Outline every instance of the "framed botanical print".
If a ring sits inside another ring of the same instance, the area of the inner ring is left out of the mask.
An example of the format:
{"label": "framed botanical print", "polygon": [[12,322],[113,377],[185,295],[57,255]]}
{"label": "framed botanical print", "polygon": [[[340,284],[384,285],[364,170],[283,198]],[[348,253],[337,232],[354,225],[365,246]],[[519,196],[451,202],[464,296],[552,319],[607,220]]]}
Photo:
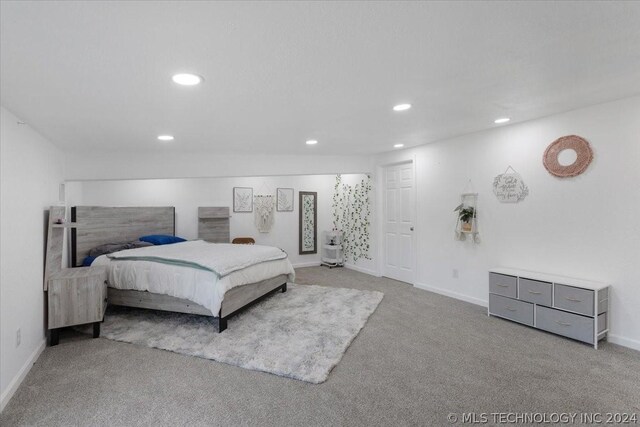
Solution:
{"label": "framed botanical print", "polygon": [[247,187],[233,187],[233,212],[253,212],[253,188]]}
{"label": "framed botanical print", "polygon": [[277,188],[277,197],[276,210],[280,212],[292,212],[294,209],[294,188]]}
{"label": "framed botanical print", "polygon": [[317,192],[307,192],[299,191],[299,254],[313,254],[317,253]]}

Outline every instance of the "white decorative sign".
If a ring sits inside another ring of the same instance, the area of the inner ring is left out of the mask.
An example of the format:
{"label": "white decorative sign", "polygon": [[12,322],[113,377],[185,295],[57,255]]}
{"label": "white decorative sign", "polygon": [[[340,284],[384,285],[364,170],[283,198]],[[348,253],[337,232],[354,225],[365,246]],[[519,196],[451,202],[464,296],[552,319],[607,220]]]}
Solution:
{"label": "white decorative sign", "polygon": [[[505,203],[516,203],[522,201],[529,194],[529,190],[522,178],[510,165],[506,172],[494,177],[493,188],[494,193],[499,201]],[[507,173],[510,169],[514,171],[511,173]]]}

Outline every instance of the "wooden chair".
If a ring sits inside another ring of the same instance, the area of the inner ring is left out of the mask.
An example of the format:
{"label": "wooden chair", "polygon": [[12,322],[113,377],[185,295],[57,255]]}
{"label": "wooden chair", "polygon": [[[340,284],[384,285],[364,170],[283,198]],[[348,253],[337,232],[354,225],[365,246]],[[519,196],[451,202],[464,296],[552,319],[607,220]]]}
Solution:
{"label": "wooden chair", "polygon": [[232,244],[247,244],[251,245],[255,244],[255,240],[253,238],[249,237],[237,237],[232,240]]}

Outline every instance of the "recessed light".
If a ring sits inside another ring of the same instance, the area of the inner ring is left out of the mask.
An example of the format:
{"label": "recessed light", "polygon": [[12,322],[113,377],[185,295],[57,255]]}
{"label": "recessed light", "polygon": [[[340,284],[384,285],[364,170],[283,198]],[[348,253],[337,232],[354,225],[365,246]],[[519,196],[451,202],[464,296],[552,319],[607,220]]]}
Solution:
{"label": "recessed light", "polygon": [[192,86],[200,84],[204,79],[200,76],[195,74],[185,73],[177,74],[172,76],[172,79],[175,83],[186,86]]}
{"label": "recessed light", "polygon": [[400,105],[395,105],[393,108],[394,111],[405,111],[411,108],[411,104],[398,104]]}
{"label": "recessed light", "polygon": [[316,140],[307,140],[306,143],[308,145],[314,145],[318,143],[318,141]]}
{"label": "recessed light", "polygon": [[404,144],[400,143],[398,144],[394,144],[394,146],[392,147],[396,148],[400,148],[404,147]]}
{"label": "recessed light", "polygon": [[499,124],[505,123],[510,121],[510,118],[505,117],[503,118],[499,118],[495,120],[494,119],[494,123]]}
{"label": "recessed light", "polygon": [[163,141],[169,141],[174,140],[174,136],[170,135],[161,135],[157,137],[158,140]]}

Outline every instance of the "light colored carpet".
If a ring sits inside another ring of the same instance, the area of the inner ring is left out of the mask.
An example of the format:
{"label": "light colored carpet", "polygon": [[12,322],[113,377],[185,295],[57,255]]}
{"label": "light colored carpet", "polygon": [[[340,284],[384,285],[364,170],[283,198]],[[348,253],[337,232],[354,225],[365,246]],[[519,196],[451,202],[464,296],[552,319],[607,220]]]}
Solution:
{"label": "light colored carpet", "polygon": [[382,292],[315,286],[301,286],[289,283],[287,293],[277,293],[229,320],[228,329],[220,333],[216,332],[212,318],[193,315],[137,309],[117,308],[108,312],[102,327],[102,336],[106,338],[218,361],[252,370],[256,370],[314,383],[324,382],[383,298]]}
{"label": "light colored carpet", "polygon": [[397,281],[374,277],[351,270],[311,267],[296,270],[296,283],[382,291],[384,298],[325,383],[312,384],[190,356],[100,338],[95,340],[68,330],[61,334],[60,345],[46,349],[0,416],[0,426],[225,426],[446,426],[448,414],[510,412],[564,413],[569,412],[640,412],[640,352],[604,342],[597,351],[586,345],[500,319],[487,317],[486,308],[425,291]]}

